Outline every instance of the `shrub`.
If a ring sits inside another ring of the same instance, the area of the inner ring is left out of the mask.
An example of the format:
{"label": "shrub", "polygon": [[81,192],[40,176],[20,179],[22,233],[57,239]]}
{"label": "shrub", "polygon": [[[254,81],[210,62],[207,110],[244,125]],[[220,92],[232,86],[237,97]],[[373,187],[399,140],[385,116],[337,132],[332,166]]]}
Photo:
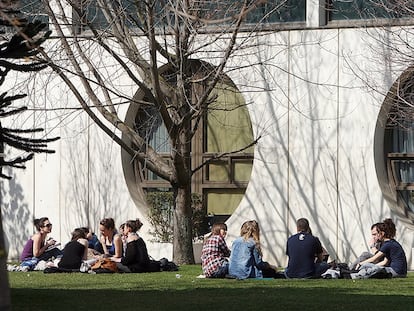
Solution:
{"label": "shrub", "polygon": [[[174,200],[172,192],[158,191],[160,192],[147,192],[146,198],[149,208],[148,219],[154,230],[149,233],[154,237],[153,241],[158,242],[172,242],[173,238],[173,232],[174,220],[173,216]],[[193,213],[192,217],[193,229],[193,237],[194,239],[199,237],[206,233],[206,216],[203,207],[201,194],[192,193],[192,205]]]}

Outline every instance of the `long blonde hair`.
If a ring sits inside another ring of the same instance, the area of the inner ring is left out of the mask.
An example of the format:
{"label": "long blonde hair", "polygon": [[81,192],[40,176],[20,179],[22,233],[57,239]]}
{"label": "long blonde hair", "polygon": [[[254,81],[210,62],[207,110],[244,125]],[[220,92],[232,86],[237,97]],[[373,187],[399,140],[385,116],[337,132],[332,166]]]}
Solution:
{"label": "long blonde hair", "polygon": [[252,237],[255,242],[256,247],[260,255],[262,255],[261,247],[260,242],[260,230],[258,222],[254,220],[250,220],[243,223],[242,228],[241,226],[240,236],[244,238],[244,240],[247,240]]}

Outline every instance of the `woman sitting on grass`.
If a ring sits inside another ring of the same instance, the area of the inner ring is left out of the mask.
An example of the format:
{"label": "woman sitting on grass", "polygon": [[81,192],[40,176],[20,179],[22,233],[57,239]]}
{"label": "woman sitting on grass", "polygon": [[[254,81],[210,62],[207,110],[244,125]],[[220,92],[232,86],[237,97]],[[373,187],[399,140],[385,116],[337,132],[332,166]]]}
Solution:
{"label": "woman sitting on grass", "polygon": [[115,228],[115,223],[113,218],[105,218],[100,221],[99,229],[101,233],[100,242],[99,248],[97,250],[106,257],[111,257],[120,258],[122,257],[123,249],[121,236],[117,232]]}
{"label": "woman sitting on grass", "polygon": [[[385,219],[383,222],[378,224],[377,227],[379,238],[383,242],[379,250],[375,255],[360,263],[360,270],[367,269],[372,269],[377,266],[381,267],[385,267],[386,272],[391,273],[393,277],[407,277],[407,261],[405,253],[402,247],[394,238],[396,234],[396,229],[395,225],[391,219]],[[373,264],[379,260],[382,260],[376,264]]]}
{"label": "woman sitting on grass", "polygon": [[149,256],[147,250],[146,245],[142,238],[138,236],[137,231],[143,226],[142,222],[138,219],[134,220],[130,220],[125,223],[123,233],[126,237],[126,246],[125,255],[121,258],[110,258],[114,261],[117,262],[118,270],[122,272],[133,273],[151,272],[152,268],[151,268]]}
{"label": "woman sitting on grass", "polygon": [[[229,272],[230,276],[240,279],[253,278],[263,278],[263,271],[266,271],[266,276],[276,277],[276,267],[262,260],[262,255],[260,243],[260,233],[259,224],[254,220],[244,222],[241,228],[240,237],[235,240],[232,245],[229,268]],[[269,274],[268,270],[273,272]]]}
{"label": "woman sitting on grass", "polygon": [[22,270],[33,270],[39,261],[43,260],[47,261],[53,257],[56,258],[62,256],[62,251],[57,248],[52,248],[56,243],[55,239],[51,239],[46,240],[47,235],[51,233],[52,229],[52,225],[47,217],[42,217],[42,218],[34,220],[34,225],[37,232],[31,236],[31,237],[26,243],[23,250],[20,258],[21,262],[21,266]]}
{"label": "woman sitting on grass", "polygon": [[225,237],[227,232],[227,228],[226,224],[222,223],[217,223],[212,226],[211,233],[204,243],[203,246],[201,256],[203,273],[205,277],[210,278],[224,278],[227,273],[228,275],[228,259],[226,258],[230,256],[230,251],[225,241]]}
{"label": "woman sitting on grass", "polygon": [[58,267],[63,270],[79,270],[81,266],[82,262],[87,260],[88,248],[88,242],[86,232],[81,228],[76,228],[72,233],[71,241],[66,244],[63,250],[63,255],[61,259],[58,264]]}

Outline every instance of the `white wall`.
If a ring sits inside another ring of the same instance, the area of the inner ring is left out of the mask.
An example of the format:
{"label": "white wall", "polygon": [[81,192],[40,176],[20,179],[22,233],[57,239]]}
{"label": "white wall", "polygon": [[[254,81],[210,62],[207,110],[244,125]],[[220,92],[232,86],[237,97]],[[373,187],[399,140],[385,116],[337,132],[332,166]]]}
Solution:
{"label": "white wall", "polygon": [[[402,243],[412,269],[413,228],[410,222],[394,213],[383,196],[377,176],[374,158],[374,139],[378,116],[384,97],[368,88],[364,82],[367,78],[385,94],[402,69],[388,70],[377,59],[374,40],[368,32],[358,29],[326,29],[324,30],[288,31],[263,35],[258,41],[259,45],[251,50],[249,58],[232,59],[237,64],[254,64],[240,72],[230,74],[248,101],[255,135],[262,137],[255,150],[255,160],[251,178],[245,197],[229,221],[229,244],[238,235],[242,222],[251,219],[257,219],[261,226],[262,240],[265,259],[283,266],[286,262],[285,245],[287,237],[295,231],[295,220],[300,217],[308,217],[315,235],[319,236],[334,260],[350,261],[367,248],[371,224],[391,216],[397,221],[398,231],[397,239]],[[33,231],[31,221],[33,217],[49,216],[53,225],[53,236],[64,242],[68,241],[72,228],[89,224],[96,230],[100,219],[104,217],[114,217],[117,225],[128,219],[144,216],[132,201],[124,180],[119,147],[93,124],[83,112],[68,114],[57,111],[40,112],[34,119],[24,118],[13,121],[23,126],[33,124],[45,126],[49,134],[61,136],[61,140],[51,145],[57,154],[36,156],[24,172],[13,170],[14,177],[12,181],[1,180],[3,222],[11,260],[18,256],[26,240]],[[38,83],[34,87],[39,89],[35,98],[31,98],[33,105],[41,98],[44,106],[78,107],[69,93],[56,79],[48,82],[47,97],[39,96],[45,83]],[[170,246],[160,250],[150,245],[158,257],[172,258]],[[145,225],[142,233],[146,239],[150,238]],[[269,91],[251,92],[263,86]]]}

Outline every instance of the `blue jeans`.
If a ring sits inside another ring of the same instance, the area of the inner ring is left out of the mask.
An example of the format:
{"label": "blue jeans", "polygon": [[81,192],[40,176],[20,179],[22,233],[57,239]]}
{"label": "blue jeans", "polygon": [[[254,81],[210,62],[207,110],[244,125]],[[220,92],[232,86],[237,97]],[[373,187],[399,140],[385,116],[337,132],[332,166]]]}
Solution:
{"label": "blue jeans", "polygon": [[229,264],[226,260],[217,272],[210,276],[210,278],[223,278],[228,274],[228,270]]}

